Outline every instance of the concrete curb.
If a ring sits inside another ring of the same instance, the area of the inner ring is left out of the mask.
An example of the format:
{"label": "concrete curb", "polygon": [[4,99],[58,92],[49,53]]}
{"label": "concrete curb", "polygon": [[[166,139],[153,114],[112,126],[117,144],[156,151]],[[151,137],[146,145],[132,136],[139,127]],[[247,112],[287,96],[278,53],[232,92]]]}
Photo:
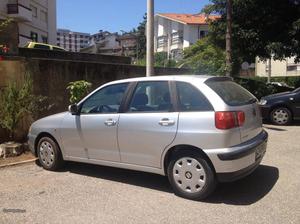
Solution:
{"label": "concrete curb", "polygon": [[37,158],[33,159],[32,159],[18,162],[6,164],[4,165],[0,165],[0,169],[8,167],[21,165],[34,162],[38,160]]}

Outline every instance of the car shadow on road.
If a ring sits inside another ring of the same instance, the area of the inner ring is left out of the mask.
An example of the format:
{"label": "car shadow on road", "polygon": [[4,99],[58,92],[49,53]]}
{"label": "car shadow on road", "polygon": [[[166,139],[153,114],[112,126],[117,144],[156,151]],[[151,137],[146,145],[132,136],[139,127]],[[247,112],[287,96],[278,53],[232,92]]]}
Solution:
{"label": "car shadow on road", "polygon": [[[276,183],[279,177],[279,170],[275,167],[263,165],[260,165],[252,174],[240,180],[230,183],[223,183],[219,184],[216,190],[209,198],[204,201],[207,203],[220,203],[236,205],[250,205],[260,200],[269,193]],[[173,192],[169,183],[167,177],[162,176],[155,174],[141,172],[109,167],[88,164],[84,164],[72,162],[68,162],[66,166],[61,172],[69,172],[81,175],[104,179],[108,180],[157,190],[169,193],[173,193]]]}
{"label": "car shadow on road", "polygon": [[82,175],[87,176],[104,179],[117,182],[143,187],[161,191],[172,193],[172,190],[167,178],[163,176],[155,174],[135,171],[104,166],[88,164],[72,162],[68,162],[64,169],[61,171],[63,172],[65,171]]}
{"label": "car shadow on road", "polygon": [[249,205],[254,203],[258,201],[268,194],[275,185],[279,177],[279,172],[278,168],[264,165],[260,165],[253,173],[246,177],[240,180],[234,182],[228,183],[223,183],[219,184],[216,190],[205,202],[212,203],[221,203],[235,205]]}

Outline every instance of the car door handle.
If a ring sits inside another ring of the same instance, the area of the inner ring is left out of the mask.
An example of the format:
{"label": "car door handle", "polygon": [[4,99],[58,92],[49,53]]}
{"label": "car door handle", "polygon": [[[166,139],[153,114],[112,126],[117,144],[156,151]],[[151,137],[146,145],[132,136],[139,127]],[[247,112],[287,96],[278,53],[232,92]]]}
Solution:
{"label": "car door handle", "polygon": [[116,121],[112,119],[109,119],[104,122],[106,126],[115,126],[117,122]]}
{"label": "car door handle", "polygon": [[171,126],[175,124],[175,121],[167,118],[163,118],[163,119],[159,121],[159,125],[164,126]]}

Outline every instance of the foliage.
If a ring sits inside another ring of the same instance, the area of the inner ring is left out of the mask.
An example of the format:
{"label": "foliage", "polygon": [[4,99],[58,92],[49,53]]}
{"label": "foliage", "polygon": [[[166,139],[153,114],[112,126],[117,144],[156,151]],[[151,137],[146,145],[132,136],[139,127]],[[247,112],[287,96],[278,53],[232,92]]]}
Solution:
{"label": "foliage", "polygon": [[6,28],[7,27],[13,22],[13,19],[11,18],[6,18],[5,20],[1,21],[0,22],[0,33],[4,31]]}
{"label": "foliage", "polygon": [[155,62],[155,66],[158,67],[176,67],[176,61],[171,59],[168,59],[168,57],[167,52],[157,52],[159,53],[155,53],[154,58]]}
{"label": "foliage", "polygon": [[89,91],[92,84],[84,80],[79,80],[81,81],[70,82],[67,87],[67,91],[68,89],[70,93],[70,98],[69,100],[71,104],[74,104],[79,102]]}
{"label": "foliage", "polygon": [[145,36],[146,31],[147,15],[146,13],[143,17],[143,21],[141,22],[140,23],[138,27],[133,29],[131,32],[137,34],[137,41],[138,49],[136,57],[138,60],[141,59],[145,58],[146,54],[146,34]]}
{"label": "foliage", "polygon": [[0,116],[0,126],[5,129],[8,130],[10,138],[13,140],[14,136],[17,126],[21,120],[26,114],[30,114],[34,116],[44,108],[40,106],[45,99],[45,97],[33,95],[33,82],[29,75],[25,77],[24,83],[20,87],[14,82],[10,82],[6,88],[1,92],[0,99],[0,109],[1,107]]}
{"label": "foliage", "polygon": [[225,75],[225,52],[220,48],[216,46],[211,43],[209,37],[207,37],[197,41],[195,44],[189,47],[184,50],[184,57],[182,62],[180,62],[181,66],[187,67],[193,69],[197,73],[203,74],[218,75]]}
{"label": "foliage", "polygon": [[[300,0],[233,0],[233,9],[232,20],[233,24],[232,29],[232,49],[234,68],[235,72],[239,71],[240,65],[243,61],[254,62],[256,55],[263,59],[270,58],[272,54],[275,59],[281,60],[286,57],[295,56],[299,62],[300,58]],[[211,36],[213,43],[225,50],[226,16],[226,0],[211,0],[212,4],[206,7],[203,11],[206,13],[216,13],[221,15],[221,19],[212,22],[210,27],[212,35]]]}
{"label": "foliage", "polygon": [[252,79],[242,78],[238,77],[234,77],[234,81],[241,85],[259,99],[264,96],[272,94],[277,92],[275,88],[273,86],[269,85],[268,85],[264,82]]}
{"label": "foliage", "polygon": [[[249,91],[259,99],[264,96],[272,94],[282,92],[289,91],[291,90],[290,88],[267,84],[267,78],[265,77],[254,77],[250,78],[234,77],[234,81],[241,85]],[[294,88],[300,87],[300,77],[271,77],[271,82],[284,82],[290,86],[296,87]]]}

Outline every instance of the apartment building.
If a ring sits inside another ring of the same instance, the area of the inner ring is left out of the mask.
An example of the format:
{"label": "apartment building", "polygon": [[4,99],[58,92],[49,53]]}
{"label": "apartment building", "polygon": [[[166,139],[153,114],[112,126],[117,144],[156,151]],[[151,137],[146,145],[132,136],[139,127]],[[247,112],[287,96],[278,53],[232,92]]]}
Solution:
{"label": "apartment building", "polygon": [[300,63],[296,63],[294,57],[291,57],[281,61],[279,60],[261,60],[258,58],[256,59],[255,74],[256,76],[267,77],[269,73],[269,69],[271,68],[271,77],[286,76],[300,76]]}
{"label": "apartment building", "polygon": [[85,33],[72,31],[65,29],[58,29],[57,32],[57,46],[58,46],[62,47],[68,51],[77,52],[78,52],[82,49],[87,47],[89,45],[91,36],[89,33]]}
{"label": "apartment building", "polygon": [[17,26],[17,33],[10,33],[7,35],[12,35],[17,36],[19,46],[23,46],[29,41],[33,41],[47,43],[56,45],[56,0],[0,0],[0,20],[9,17],[14,18],[14,22]]}
{"label": "apartment building", "polygon": [[155,52],[167,52],[169,57],[176,60],[182,57],[183,50],[193,44],[198,40],[206,36],[208,32],[208,24],[209,20],[214,20],[220,17],[213,15],[207,16],[203,14],[186,14],[164,13],[155,15],[154,25],[155,23],[155,47],[154,45]]}

